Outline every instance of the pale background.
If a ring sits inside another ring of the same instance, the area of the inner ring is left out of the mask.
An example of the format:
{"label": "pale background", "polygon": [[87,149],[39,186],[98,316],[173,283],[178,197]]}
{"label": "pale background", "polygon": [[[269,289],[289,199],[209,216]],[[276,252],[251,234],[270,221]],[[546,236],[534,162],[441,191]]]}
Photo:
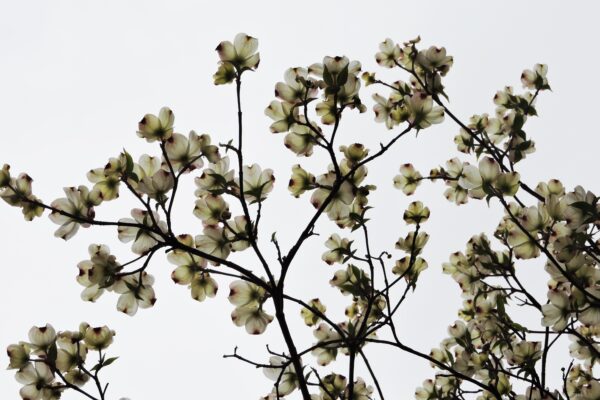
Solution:
{"label": "pale background", "polygon": [[[523,178],[534,187],[541,179],[561,178],[568,188],[581,183],[598,194],[600,190],[594,163],[599,148],[596,95],[600,89],[597,77],[599,26],[596,19],[600,8],[595,2],[519,2],[386,2],[226,2],[142,1],[4,1],[0,2],[0,162],[10,163],[13,173],[27,171],[34,179],[34,193],[48,202],[62,195],[62,186],[86,184],[85,171],[102,165],[124,147],[137,158],[143,151],[155,155],[158,150],[135,137],[136,124],[143,114],[167,105],[175,111],[177,131],[211,132],[216,141],[224,142],[235,134],[234,87],[214,87],[211,78],[217,63],[216,45],[242,31],[260,39],[261,64],[257,73],[245,75],[243,98],[246,118],[247,160],[276,170],[276,190],[265,204],[262,241],[270,256],[269,234],[276,230],[283,247],[287,250],[313,211],[305,196],[297,201],[286,193],[291,164],[301,162],[317,174],[322,171],[326,158],[298,159],[282,146],[282,136],[270,135],[263,111],[273,97],[273,88],[286,68],[320,61],[324,55],[346,55],[363,63],[363,68],[393,79],[407,79],[402,73],[382,73],[372,57],[386,36],[400,42],[422,35],[423,46],[444,45],[456,61],[445,82],[456,114],[465,119],[474,113],[493,112],[492,95],[507,83],[520,90],[519,73],[537,62],[548,63],[552,92],[541,94],[538,103],[539,119],[532,119],[526,129],[536,142],[539,151],[520,164]],[[80,301],[81,287],[75,282],[76,264],[87,257],[88,243],[107,243],[123,263],[131,257],[128,246],[118,242],[114,228],[85,229],[68,243],[51,237],[56,227],[46,218],[25,224],[19,211],[2,204],[0,208],[0,346],[24,340],[31,325],[51,322],[58,330],[75,329],[80,321],[108,325],[118,332],[110,354],[122,356],[104,375],[111,381],[108,398],[130,397],[135,400],[180,398],[255,399],[269,391],[270,384],[260,371],[236,361],[220,358],[238,344],[241,353],[259,361],[266,361],[265,342],[283,351],[275,323],[261,337],[250,337],[230,322],[227,281],[221,279],[219,298],[202,303],[193,302],[186,287],[174,285],[168,276],[174,267],[158,256],[150,271],[156,276],[157,305],[131,318],[116,311],[116,294],[106,294],[95,304]],[[470,236],[483,231],[491,234],[501,214],[498,204],[477,202],[458,208],[442,199],[443,185],[423,184],[415,195],[431,207],[433,216],[424,229],[432,235],[425,256],[431,267],[421,277],[419,288],[400,310],[398,325],[404,342],[426,353],[446,336],[445,327],[454,321],[461,302],[458,286],[440,270],[450,253],[462,249]],[[424,173],[457,154],[452,140],[458,129],[450,121],[404,140],[370,168],[369,180],[380,187],[373,195],[372,227],[375,251],[389,248],[407,230],[400,217],[409,200],[390,185],[400,163],[411,162]],[[319,261],[326,236],[337,229],[327,220],[317,227],[322,236],[308,240],[289,276],[291,292],[308,300],[319,295],[339,319],[344,299],[326,283],[336,269]],[[416,386],[434,373],[424,361],[395,351],[370,346],[366,347],[388,398],[410,399]],[[338,143],[362,142],[374,149],[393,134],[374,122],[371,109],[368,114],[347,116],[342,124]],[[191,215],[193,182],[188,179],[179,194],[176,223],[178,232],[200,233],[200,221]],[[519,270],[541,298],[547,278],[539,261],[524,263]],[[100,219],[125,217],[134,202],[127,195],[96,210]],[[0,399],[17,399],[19,386],[10,371],[0,372]],[[313,342],[310,330],[302,327],[295,308],[288,311],[301,348]],[[369,86],[361,95],[370,109],[375,89]],[[257,267],[251,254],[233,258]],[[566,357],[565,342],[551,356]],[[7,356],[2,352],[0,365],[8,365]],[[342,363],[332,371],[347,373]],[[550,376],[557,382],[558,364]],[[80,398],[69,393],[64,399]]]}

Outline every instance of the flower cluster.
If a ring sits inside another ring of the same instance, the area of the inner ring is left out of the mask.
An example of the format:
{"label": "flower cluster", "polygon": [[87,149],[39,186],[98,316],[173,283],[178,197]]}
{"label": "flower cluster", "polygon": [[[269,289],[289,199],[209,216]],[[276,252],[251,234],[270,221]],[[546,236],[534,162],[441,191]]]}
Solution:
{"label": "flower cluster", "polygon": [[263,309],[263,305],[268,298],[265,289],[253,283],[242,280],[238,280],[230,283],[230,292],[228,298],[231,304],[236,306],[231,315],[232,321],[238,326],[244,326],[247,332],[254,335],[261,334],[266,330],[268,324],[273,321],[273,316],[266,313]]}
{"label": "flower cluster", "polygon": [[[442,123],[444,116],[443,108],[434,104],[437,94],[445,95],[440,78],[446,75],[453,63],[453,57],[446,55],[446,48],[438,48],[433,46],[426,50],[418,50],[416,46],[420,38],[404,43],[402,48],[389,38],[380,44],[380,51],[375,56],[377,63],[385,68],[393,68],[397,67],[409,72],[411,76],[410,84],[400,81],[385,85],[392,90],[387,98],[378,94],[372,95],[376,103],[374,109],[376,122],[383,122],[389,130],[405,121],[418,130],[427,128],[434,124]],[[368,84],[383,83],[375,78],[375,74],[365,73],[362,77]]]}
{"label": "flower cluster", "polygon": [[[9,358],[8,368],[17,370],[15,377],[18,382],[23,385],[20,391],[21,398],[25,400],[58,400],[66,390],[73,387],[83,392],[83,388],[90,379],[95,380],[99,385],[98,374],[101,369],[113,363],[117,358],[107,358],[103,352],[112,344],[115,333],[106,326],[98,327],[92,327],[86,323],[81,323],[77,331],[66,331],[58,332],[49,324],[39,327],[35,326],[31,328],[28,335],[29,341],[9,345],[7,351]],[[99,356],[96,364],[92,367],[86,366],[89,351],[97,351]]]}
{"label": "flower cluster", "polygon": [[224,41],[219,44],[216,49],[220,59],[219,66],[216,73],[213,75],[214,83],[218,85],[230,83],[235,79],[238,79],[244,71],[250,70],[254,70],[258,67],[260,60],[260,55],[257,51],[258,43],[257,39],[243,33],[236,34],[233,44],[229,41]]}
{"label": "flower cluster", "polygon": [[404,221],[408,224],[415,224],[417,229],[408,233],[406,237],[398,239],[395,245],[396,249],[404,251],[407,255],[396,261],[391,272],[403,278],[414,287],[416,284],[419,274],[424,270],[428,268],[428,264],[420,255],[428,241],[429,236],[426,232],[420,231],[421,224],[426,222],[430,216],[430,212],[429,208],[424,206],[422,202],[418,201],[410,203],[403,216]]}
{"label": "flower cluster", "polygon": [[41,216],[44,210],[38,198],[32,194],[32,185],[33,179],[23,172],[17,177],[11,177],[10,172],[10,166],[5,164],[0,172],[0,197],[7,203],[12,206],[21,208],[25,220],[30,221],[37,217]]}
{"label": "flower cluster", "polygon": [[133,273],[122,273],[122,267],[116,260],[115,256],[110,254],[110,250],[107,246],[91,244],[88,248],[90,259],[82,261],[78,264],[79,273],[77,277],[77,282],[86,288],[81,293],[82,300],[94,302],[106,291],[114,292],[120,294],[117,304],[117,309],[129,315],[135,315],[139,307],[146,308],[153,306],[156,301],[155,293],[153,288],[154,278],[143,270]]}

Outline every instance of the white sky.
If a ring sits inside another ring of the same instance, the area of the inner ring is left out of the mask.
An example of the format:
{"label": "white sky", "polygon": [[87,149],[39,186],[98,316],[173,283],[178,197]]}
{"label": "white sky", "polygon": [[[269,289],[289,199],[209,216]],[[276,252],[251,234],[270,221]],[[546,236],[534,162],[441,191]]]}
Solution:
{"label": "white sky", "polygon": [[[596,78],[599,5],[594,2],[571,2],[567,8],[551,1],[457,2],[436,1],[426,2],[234,2],[150,1],[1,1],[0,8],[0,108],[1,112],[0,163],[8,162],[15,174],[26,170],[34,179],[34,193],[47,202],[62,196],[62,186],[86,184],[85,171],[102,165],[124,147],[136,157],[145,152],[156,155],[158,149],[135,137],[137,122],[146,112],[156,113],[165,104],[175,110],[177,131],[209,132],[217,142],[225,142],[236,133],[233,86],[215,87],[210,79],[217,65],[216,45],[242,31],[260,39],[261,65],[256,73],[245,75],[243,101],[245,114],[247,160],[275,169],[276,189],[265,205],[262,241],[270,256],[274,256],[268,240],[275,230],[284,249],[289,247],[313,211],[306,197],[294,200],[285,189],[292,165],[300,161],[316,174],[324,171],[325,157],[301,161],[282,146],[283,136],[270,135],[263,110],[273,98],[273,89],[286,68],[319,62],[325,55],[345,55],[362,62],[363,67],[391,80],[408,78],[400,73],[381,72],[373,57],[379,43],[387,37],[402,42],[421,34],[423,46],[444,45],[456,61],[445,82],[453,110],[464,119],[475,113],[493,112],[492,95],[507,83],[520,90],[519,73],[537,62],[548,63],[552,92],[543,94],[537,103],[540,118],[530,120],[527,131],[536,142],[538,151],[520,164],[522,178],[532,186],[541,180],[560,178],[569,189],[580,183],[597,194],[600,190],[594,164],[600,143],[596,119],[599,82]],[[49,322],[59,330],[75,329],[82,320],[95,325],[107,324],[118,332],[110,353],[122,357],[107,370],[110,400],[125,396],[135,400],[167,398],[257,398],[270,390],[270,383],[261,372],[239,362],[220,358],[238,345],[241,353],[258,361],[266,361],[265,342],[283,351],[277,326],[273,323],[262,337],[250,337],[230,322],[227,281],[219,279],[221,290],[217,298],[200,304],[192,300],[186,287],[174,285],[169,278],[172,267],[161,255],[149,270],[156,277],[157,305],[131,318],[116,311],[116,295],[107,293],[95,304],[80,301],[76,264],[86,258],[89,243],[107,243],[122,263],[132,257],[128,246],[118,242],[115,229],[88,228],[66,243],[51,236],[56,227],[46,218],[25,224],[19,211],[2,204],[0,208],[0,347],[25,339],[30,326]],[[411,200],[392,188],[391,181],[401,163],[411,162],[423,173],[457,155],[452,140],[458,129],[449,121],[400,142],[386,157],[370,167],[369,181],[380,187],[372,197],[372,231],[376,251],[392,248],[398,237],[408,232],[400,217],[409,201],[423,199],[433,212],[425,229],[431,236],[425,255],[430,267],[420,278],[419,287],[399,312],[398,326],[405,342],[426,353],[446,336],[446,326],[454,321],[461,302],[458,286],[440,270],[451,252],[463,249],[469,237],[482,231],[492,233],[502,212],[496,203],[489,210],[482,201],[458,208],[443,200],[443,184],[423,184]],[[289,277],[291,292],[307,300],[319,296],[340,319],[346,301],[326,283],[336,269],[319,261],[325,238],[337,228],[325,220],[300,254]],[[422,360],[384,348],[366,347],[389,398],[410,398],[415,388],[435,372]],[[392,135],[383,125],[374,123],[371,109],[367,114],[347,116],[341,125],[339,144],[361,141],[373,149]],[[176,222],[177,232],[199,234],[202,225],[193,215],[193,182],[189,178],[179,194]],[[519,270],[537,294],[544,296],[546,276],[539,261],[524,263]],[[96,210],[99,218],[116,220],[127,215],[134,202],[127,195]],[[19,386],[11,371],[0,372],[0,399],[17,399]],[[311,331],[302,325],[296,309],[288,311],[300,348],[312,343]],[[382,89],[364,88],[362,99],[371,108],[371,94]],[[250,253],[233,258],[257,267]],[[344,363],[325,370],[346,373]],[[563,358],[567,351],[564,345],[552,355]],[[7,356],[1,353],[0,365],[8,365]],[[67,393],[66,400],[80,397]],[[551,376],[558,378],[558,366]]]}

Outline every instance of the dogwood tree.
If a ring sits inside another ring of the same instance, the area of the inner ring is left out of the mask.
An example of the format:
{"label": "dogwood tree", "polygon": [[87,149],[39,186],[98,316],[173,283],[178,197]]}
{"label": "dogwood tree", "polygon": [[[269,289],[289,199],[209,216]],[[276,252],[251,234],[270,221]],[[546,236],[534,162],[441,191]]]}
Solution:
{"label": "dogwood tree", "polygon": [[[417,356],[436,369],[434,375],[415,390],[415,399],[599,400],[600,384],[597,367],[600,357],[600,207],[597,196],[582,187],[566,188],[557,178],[538,183],[523,182],[518,171],[519,162],[535,151],[535,143],[523,128],[528,119],[537,115],[536,98],[550,88],[546,65],[538,64],[521,74],[522,92],[507,86],[494,95],[495,112],[478,114],[463,122],[451,111],[443,81],[454,62],[444,47],[421,48],[419,38],[400,44],[386,38],[374,57],[381,67],[395,70],[401,80],[390,82],[379,79],[374,72],[363,72],[360,63],[342,56],[328,57],[310,66],[290,68],[275,86],[275,98],[264,111],[272,119],[271,132],[284,135],[283,145],[301,158],[323,151],[330,161],[319,170],[310,172],[300,164],[276,174],[266,166],[245,163],[242,84],[259,65],[258,40],[240,33],[233,42],[223,41],[216,47],[219,58],[214,84],[234,86],[238,128],[237,138],[228,142],[192,131],[185,135],[175,128],[175,114],[167,107],[141,118],[136,135],[156,146],[156,154],[135,157],[124,150],[87,174],[88,185],[64,188],[65,196],[47,203],[34,195],[31,178],[26,173],[14,174],[6,164],[0,171],[0,197],[11,206],[19,207],[28,222],[46,213],[58,227],[54,235],[68,241],[83,227],[113,226],[120,241],[131,244],[132,258],[118,261],[106,244],[90,244],[88,258],[77,265],[82,300],[93,302],[105,294],[115,298],[117,311],[133,316],[142,308],[151,308],[156,300],[151,269],[154,255],[163,251],[173,266],[172,281],[187,288],[195,301],[209,301],[228,285],[232,323],[254,336],[271,329],[280,330],[286,349],[268,349],[263,359],[252,360],[235,351],[227,356],[261,369],[271,382],[265,384],[264,399],[279,399],[294,394],[306,400],[365,399],[386,398],[364,346],[385,346]],[[484,201],[505,211],[498,225],[469,239],[464,250],[453,251],[442,269],[458,283],[464,302],[445,340],[426,354],[402,342],[397,333],[398,310],[417,287],[420,274],[426,269],[427,220],[436,217],[422,201],[412,201],[403,213],[406,227],[398,231],[399,238],[386,249],[376,249],[368,233],[378,227],[369,220],[370,195],[376,188],[366,177],[370,162],[389,155],[406,134],[417,134],[447,119],[456,126],[457,154],[448,154],[449,160],[434,160],[430,172],[419,172],[409,163],[401,164],[392,184],[407,196],[412,196],[424,180],[445,185],[444,196],[459,207],[469,201]],[[117,359],[108,349],[116,333],[106,326],[92,327],[84,322],[75,330],[56,331],[52,324],[32,327],[26,340],[8,346],[9,369],[15,369],[22,399],[58,399],[68,389],[88,399],[109,399],[108,387],[101,372]],[[343,232],[326,235],[322,262],[338,266],[329,283],[346,300],[345,319],[335,320],[320,298],[297,298],[285,290],[289,271],[296,265],[298,250],[314,235],[315,222],[326,217]],[[290,244],[280,243],[275,233],[265,232],[260,223],[271,192],[283,181],[296,202],[309,200],[315,210],[311,219],[297,229],[297,240]],[[374,117],[392,132],[377,148],[369,149],[360,143],[344,143],[340,125],[346,113],[366,113],[364,85],[384,92],[372,94]],[[190,175],[196,184],[194,215],[201,223],[198,232],[175,232],[172,215],[179,188]],[[548,291],[544,298],[537,297],[519,277],[521,260],[544,258]],[[139,202],[129,217],[98,220],[94,209],[127,193]],[[299,342],[288,321],[300,317],[315,336],[311,343]],[[235,252],[254,252],[256,265],[237,262]],[[571,356],[565,366],[549,362],[549,358],[560,351]],[[535,321],[521,319],[515,307],[530,309],[537,316]],[[561,380],[548,380],[549,368],[561,368]],[[266,255],[265,243],[277,250],[274,260]],[[550,353],[567,336],[572,344]],[[369,374],[357,376],[359,363]],[[288,312],[298,306],[299,315]]]}

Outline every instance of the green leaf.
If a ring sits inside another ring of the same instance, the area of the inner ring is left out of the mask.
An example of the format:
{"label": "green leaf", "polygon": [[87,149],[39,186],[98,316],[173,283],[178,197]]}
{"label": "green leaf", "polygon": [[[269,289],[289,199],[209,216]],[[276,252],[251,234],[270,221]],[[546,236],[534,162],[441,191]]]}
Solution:
{"label": "green leaf", "polygon": [[348,80],[348,73],[349,65],[346,65],[339,73],[336,80],[336,85],[339,87],[343,86]]}
{"label": "green leaf", "polygon": [[126,161],[126,166],[125,173],[125,177],[129,177],[129,175],[133,172],[134,164],[133,160],[130,154],[124,149],[123,152],[124,157],[125,155]]}
{"label": "green leaf", "polygon": [[112,357],[110,358],[109,358],[103,362],[102,367],[103,367],[107,366],[111,364],[119,358],[120,357]]}
{"label": "green leaf", "polygon": [[57,348],[56,343],[52,343],[49,347],[47,353],[47,359],[53,366],[57,358]]}
{"label": "green leaf", "polygon": [[334,84],[332,76],[326,65],[324,65],[323,68],[323,78],[325,82],[328,86],[333,86]]}

